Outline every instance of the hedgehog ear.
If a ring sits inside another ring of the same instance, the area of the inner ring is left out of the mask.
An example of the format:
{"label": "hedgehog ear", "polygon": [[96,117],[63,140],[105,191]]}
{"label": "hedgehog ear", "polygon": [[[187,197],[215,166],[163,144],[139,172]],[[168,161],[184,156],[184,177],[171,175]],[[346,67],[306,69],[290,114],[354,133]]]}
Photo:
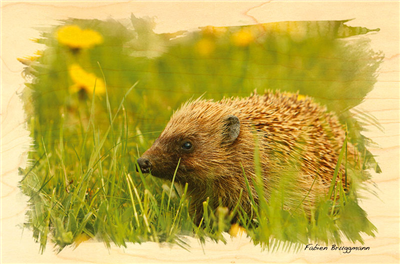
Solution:
{"label": "hedgehog ear", "polygon": [[223,134],[224,138],[223,143],[232,143],[236,140],[239,135],[240,131],[240,123],[239,118],[233,115],[228,115],[224,120],[223,130]]}

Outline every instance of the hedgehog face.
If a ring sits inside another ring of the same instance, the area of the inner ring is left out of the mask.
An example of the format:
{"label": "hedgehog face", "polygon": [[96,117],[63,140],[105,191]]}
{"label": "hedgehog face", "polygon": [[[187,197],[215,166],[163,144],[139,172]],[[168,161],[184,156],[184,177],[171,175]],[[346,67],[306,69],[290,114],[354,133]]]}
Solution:
{"label": "hedgehog face", "polygon": [[239,135],[240,129],[240,123],[238,117],[231,115],[226,115],[217,120],[208,123],[206,119],[185,120],[185,122],[172,118],[163,132],[150,148],[138,160],[138,165],[143,173],[150,173],[156,177],[172,180],[176,170],[175,180],[182,183],[189,182],[202,182],[206,181],[213,176],[218,176],[221,172],[226,154],[226,147],[230,145],[236,140]]}
{"label": "hedgehog face", "polygon": [[[196,156],[196,152],[198,149],[198,141],[195,135],[187,136],[180,135],[170,136],[165,136],[163,133],[146,152],[138,159],[138,163],[142,172],[145,173],[150,173],[156,177],[172,180],[175,171],[177,170],[177,180],[181,179],[183,176],[188,174],[195,170],[195,164],[194,160]],[[179,164],[178,171],[177,169],[178,163]]]}

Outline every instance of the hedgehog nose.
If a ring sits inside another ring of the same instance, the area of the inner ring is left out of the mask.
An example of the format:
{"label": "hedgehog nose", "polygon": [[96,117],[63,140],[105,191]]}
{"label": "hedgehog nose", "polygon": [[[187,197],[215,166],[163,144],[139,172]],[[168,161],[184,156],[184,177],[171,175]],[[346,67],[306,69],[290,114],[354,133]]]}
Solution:
{"label": "hedgehog nose", "polygon": [[143,174],[144,173],[149,173],[151,166],[151,162],[146,158],[142,157],[138,159],[137,162]]}

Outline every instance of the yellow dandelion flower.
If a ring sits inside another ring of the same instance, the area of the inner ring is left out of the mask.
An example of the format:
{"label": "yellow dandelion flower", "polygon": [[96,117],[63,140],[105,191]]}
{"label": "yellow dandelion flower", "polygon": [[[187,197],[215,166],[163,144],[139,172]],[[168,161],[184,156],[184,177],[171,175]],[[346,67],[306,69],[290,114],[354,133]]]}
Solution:
{"label": "yellow dandelion flower", "polygon": [[70,87],[70,92],[73,93],[77,92],[81,90],[85,90],[87,93],[92,94],[95,87],[95,94],[101,94],[105,93],[105,85],[102,79],[97,77],[95,74],[86,72],[82,67],[77,64],[72,64],[69,68],[69,74],[74,83],[75,84]]}
{"label": "yellow dandelion flower", "polygon": [[229,231],[229,234],[233,237],[242,237],[243,235],[247,235],[246,229],[240,226],[240,225],[236,223],[232,225]]}
{"label": "yellow dandelion flower", "polygon": [[249,29],[241,29],[233,34],[232,36],[232,40],[235,46],[245,47],[252,43],[254,41],[254,37],[252,33]]}
{"label": "yellow dandelion flower", "polygon": [[67,46],[72,49],[90,48],[103,42],[103,37],[99,33],[95,31],[90,29],[86,29],[82,30],[79,26],[75,25],[67,25],[69,26],[64,26],[57,30],[56,34],[58,42]]}
{"label": "yellow dandelion flower", "polygon": [[195,47],[198,53],[203,56],[207,56],[211,54],[214,50],[215,49],[215,45],[213,41],[209,39],[202,39],[198,42],[197,42]]}
{"label": "yellow dandelion flower", "polygon": [[297,98],[297,101],[301,101],[306,99],[306,96],[299,94]]}

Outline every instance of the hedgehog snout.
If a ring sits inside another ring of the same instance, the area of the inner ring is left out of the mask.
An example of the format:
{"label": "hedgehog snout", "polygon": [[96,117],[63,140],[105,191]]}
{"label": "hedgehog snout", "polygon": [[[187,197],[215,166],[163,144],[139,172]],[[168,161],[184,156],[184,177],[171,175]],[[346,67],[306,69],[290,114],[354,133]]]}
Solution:
{"label": "hedgehog snout", "polygon": [[[143,157],[140,157],[137,161],[137,162],[142,173],[149,173],[150,171],[151,165],[152,165],[150,161],[150,160],[145,157],[141,156]],[[138,172],[138,169],[137,170]]]}

